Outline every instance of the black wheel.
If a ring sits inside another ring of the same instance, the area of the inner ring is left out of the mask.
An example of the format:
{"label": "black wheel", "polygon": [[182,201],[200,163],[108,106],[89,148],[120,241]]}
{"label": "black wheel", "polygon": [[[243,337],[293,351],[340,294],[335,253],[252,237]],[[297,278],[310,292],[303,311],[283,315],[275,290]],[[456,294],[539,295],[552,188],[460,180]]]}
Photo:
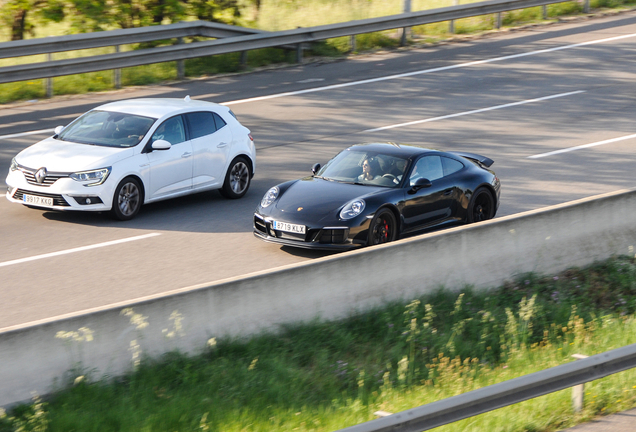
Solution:
{"label": "black wheel", "polygon": [[115,191],[111,211],[111,215],[118,220],[129,220],[136,216],[140,209],[143,202],[142,197],[142,191],[138,180],[131,177],[130,178],[126,178],[120,182]]}
{"label": "black wheel", "polygon": [[244,157],[238,157],[233,160],[226,174],[224,183],[222,188],[220,191],[223,196],[232,199],[242,198],[247,192],[250,185],[251,177],[248,163]]}
{"label": "black wheel", "polygon": [[474,193],[468,208],[468,222],[470,223],[484,221],[494,217],[495,209],[494,200],[490,191],[483,187],[477,189]]}
{"label": "black wheel", "polygon": [[376,213],[370,224],[367,245],[374,245],[387,243],[396,239],[397,235],[397,223],[394,215],[389,209],[382,209]]}

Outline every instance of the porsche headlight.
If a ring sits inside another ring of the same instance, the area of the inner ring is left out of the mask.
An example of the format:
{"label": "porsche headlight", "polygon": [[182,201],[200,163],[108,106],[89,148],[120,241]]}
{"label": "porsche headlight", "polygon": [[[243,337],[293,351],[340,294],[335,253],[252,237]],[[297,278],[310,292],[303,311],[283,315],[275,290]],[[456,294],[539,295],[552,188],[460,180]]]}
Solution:
{"label": "porsche headlight", "polygon": [[340,219],[345,220],[351,219],[359,215],[363,211],[365,207],[365,203],[363,199],[359,199],[350,202],[344,206],[340,213]]}
{"label": "porsche headlight", "polygon": [[10,171],[14,171],[18,170],[18,164],[15,158],[13,158],[11,162],[10,169]]}
{"label": "porsche headlight", "polygon": [[279,188],[275,186],[275,187],[270,188],[263,197],[260,203],[261,207],[265,208],[272,204],[277,198],[279,193]]}
{"label": "porsche headlight", "polygon": [[69,175],[70,178],[81,183],[84,183],[84,186],[93,186],[102,184],[107,178],[111,171],[111,167],[100,169],[73,173]]}

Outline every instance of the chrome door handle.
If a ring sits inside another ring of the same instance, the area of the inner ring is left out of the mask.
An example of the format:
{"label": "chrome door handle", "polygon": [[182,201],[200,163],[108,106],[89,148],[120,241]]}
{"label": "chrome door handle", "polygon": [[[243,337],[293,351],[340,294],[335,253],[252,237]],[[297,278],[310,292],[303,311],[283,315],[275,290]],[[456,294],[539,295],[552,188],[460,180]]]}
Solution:
{"label": "chrome door handle", "polygon": [[183,153],[181,156],[182,158],[186,158],[191,156],[193,154],[190,152],[185,152],[187,153]]}
{"label": "chrome door handle", "polygon": [[222,148],[227,146],[227,143],[223,142],[219,144],[218,143],[217,148]]}

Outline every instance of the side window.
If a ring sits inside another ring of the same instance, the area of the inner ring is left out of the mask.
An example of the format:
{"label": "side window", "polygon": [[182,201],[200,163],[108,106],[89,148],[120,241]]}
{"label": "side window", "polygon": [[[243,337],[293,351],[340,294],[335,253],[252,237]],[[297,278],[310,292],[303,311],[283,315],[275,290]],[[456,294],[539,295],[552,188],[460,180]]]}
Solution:
{"label": "side window", "polygon": [[185,130],[182,116],[178,115],[163,122],[156,130],[153,134],[151,141],[152,142],[162,139],[167,141],[171,144],[174,145],[185,141]]}
{"label": "side window", "polygon": [[412,187],[418,179],[423,178],[433,181],[443,177],[443,168],[440,156],[426,156],[419,159],[416,163],[409,179],[409,183]]}
{"label": "side window", "polygon": [[443,173],[445,177],[456,172],[462,169],[464,166],[461,162],[445,157],[441,157],[443,169]]}
{"label": "side window", "polygon": [[214,119],[216,126],[216,130],[218,130],[225,126],[227,124],[218,114],[214,113],[213,112]]}
{"label": "side window", "polygon": [[217,130],[212,112],[194,112],[185,114],[188,122],[190,133],[190,139],[194,139],[214,133]]}

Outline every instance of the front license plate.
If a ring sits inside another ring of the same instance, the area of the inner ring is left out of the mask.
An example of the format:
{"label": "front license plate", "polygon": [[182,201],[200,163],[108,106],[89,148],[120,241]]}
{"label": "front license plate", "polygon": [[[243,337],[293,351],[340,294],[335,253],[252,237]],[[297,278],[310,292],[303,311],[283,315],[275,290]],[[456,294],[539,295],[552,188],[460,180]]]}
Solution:
{"label": "front license plate", "polygon": [[294,233],[305,234],[305,228],[307,228],[303,225],[293,224],[282,222],[277,221],[273,221],[272,223],[273,229],[281,231],[284,231]]}
{"label": "front license plate", "polygon": [[54,198],[29,195],[24,194],[26,195],[23,195],[23,201],[25,204],[38,205],[53,206],[53,199]]}

